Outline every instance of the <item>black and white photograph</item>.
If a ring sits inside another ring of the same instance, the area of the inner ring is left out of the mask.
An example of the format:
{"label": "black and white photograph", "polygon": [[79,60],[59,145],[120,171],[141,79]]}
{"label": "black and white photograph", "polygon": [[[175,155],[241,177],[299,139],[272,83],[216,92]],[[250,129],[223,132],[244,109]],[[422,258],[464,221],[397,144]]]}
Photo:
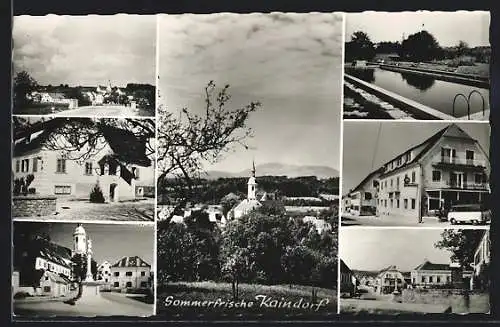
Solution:
{"label": "black and white photograph", "polygon": [[154,314],[154,278],[155,274],[154,255],[154,225],[137,225],[28,222],[15,222],[13,230],[13,256],[12,289],[14,319],[33,318],[69,317],[128,316],[147,317]]}
{"label": "black and white photograph", "polygon": [[378,12],[369,11],[358,13],[346,13],[343,115],[344,119],[391,119],[414,120],[463,120],[488,121],[490,109],[489,91],[490,83],[489,73],[491,50],[489,41],[490,15],[487,11],[432,12],[428,11],[408,12]]}
{"label": "black and white photograph", "polygon": [[490,314],[490,269],[491,261],[490,250],[491,246],[489,230],[433,229],[393,229],[389,231],[381,229],[342,229],[340,240],[340,268],[341,279],[340,314],[353,315],[389,315],[410,314],[414,315],[433,314]]}
{"label": "black and white photograph", "polygon": [[153,119],[113,118],[84,118],[32,117],[24,118],[14,116],[13,121],[12,185],[12,215],[14,220],[75,221],[135,221],[154,222],[155,194],[155,123]]}
{"label": "black and white photograph", "polygon": [[423,124],[415,124],[408,122],[380,121],[344,121],[342,187],[342,210],[341,225],[350,227],[373,226],[407,226],[442,227],[459,224],[465,228],[474,228],[489,225],[492,219],[492,213],[490,205],[490,126],[486,123],[459,123],[427,122]]}
{"label": "black and white photograph", "polygon": [[158,226],[157,239],[158,269],[157,314],[177,320],[205,319],[327,319],[337,314],[337,244],[339,188],[343,14],[330,13],[292,14],[272,13],[266,14],[161,15],[159,23],[159,107],[158,114]]}
{"label": "black and white photograph", "polygon": [[144,116],[151,117],[155,116],[156,34],[156,15],[129,15],[123,14],[107,16],[92,15],[76,16],[60,16],[51,14],[44,16],[14,16],[13,21],[13,115],[54,115],[68,117],[127,117]]}

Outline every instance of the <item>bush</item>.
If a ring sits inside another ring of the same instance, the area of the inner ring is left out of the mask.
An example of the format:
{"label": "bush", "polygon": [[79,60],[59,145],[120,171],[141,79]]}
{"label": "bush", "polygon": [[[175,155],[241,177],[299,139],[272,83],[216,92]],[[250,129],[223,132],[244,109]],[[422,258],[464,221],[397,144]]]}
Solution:
{"label": "bush", "polygon": [[105,203],[105,199],[103,194],[98,184],[96,184],[92,190],[90,194],[90,202],[93,203]]}
{"label": "bush", "polygon": [[16,299],[23,299],[27,297],[31,297],[31,295],[27,292],[21,292],[23,291],[15,293],[13,298]]}

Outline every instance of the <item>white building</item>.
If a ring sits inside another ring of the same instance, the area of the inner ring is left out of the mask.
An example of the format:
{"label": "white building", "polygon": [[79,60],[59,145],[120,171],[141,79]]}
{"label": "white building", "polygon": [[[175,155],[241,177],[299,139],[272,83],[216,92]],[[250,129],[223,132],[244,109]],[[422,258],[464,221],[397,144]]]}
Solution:
{"label": "white building", "polygon": [[395,291],[400,291],[404,288],[405,284],[405,279],[401,271],[398,270],[396,266],[390,266],[380,271],[375,280],[375,285],[377,293],[382,294],[389,294]]}
{"label": "white building", "polygon": [[47,146],[48,140],[56,135],[58,144],[65,144],[65,138],[54,133],[53,130],[64,126],[66,120],[57,118],[34,125],[31,130],[16,136],[14,140],[14,148],[12,160],[13,174],[13,180],[25,178],[29,175],[33,175],[34,179],[30,186],[32,193],[44,196],[55,196],[59,198],[68,198],[89,199],[90,192],[98,182],[106,201],[110,202],[133,199],[141,195],[141,187],[148,185],[154,188],[154,161],[152,156],[145,156],[145,141],[138,140],[133,134],[110,126],[107,130],[102,141],[96,146],[102,149],[85,160],[73,160],[83,153],[87,152],[88,148],[66,154],[64,150],[54,150]]}
{"label": "white building", "polygon": [[[410,148],[387,162],[381,167],[367,177],[354,192],[356,196],[354,200],[351,193],[351,208],[370,206],[376,205],[377,216],[394,215],[403,219],[414,219],[419,221],[421,216],[433,215],[442,206],[448,207],[455,204],[480,204],[488,197],[490,190],[488,181],[490,169],[488,155],[477,142],[455,124],[451,124],[424,141]],[[369,192],[370,196],[366,197]]]}
{"label": "white building", "polygon": [[255,164],[253,164],[252,175],[249,179],[247,185],[247,198],[242,201],[231,210],[234,218],[237,219],[241,217],[262,206],[262,204],[257,200],[256,195],[256,191],[257,185],[255,175]]}
{"label": "white building", "polygon": [[111,266],[111,275],[110,284],[111,290],[116,291],[125,292],[133,290],[145,290],[150,288],[152,283],[151,274],[151,265],[147,263],[138,256],[127,256],[119,260]]}
{"label": "white building", "polygon": [[103,261],[97,268],[97,280],[102,282],[108,284],[111,282],[111,264],[107,261]]}

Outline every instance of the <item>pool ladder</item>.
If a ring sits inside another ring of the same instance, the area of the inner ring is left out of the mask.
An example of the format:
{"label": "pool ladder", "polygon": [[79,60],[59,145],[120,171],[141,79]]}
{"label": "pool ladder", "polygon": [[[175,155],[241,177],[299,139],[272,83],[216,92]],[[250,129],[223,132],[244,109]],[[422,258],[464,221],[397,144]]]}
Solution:
{"label": "pool ladder", "polygon": [[483,96],[480,92],[476,90],[472,90],[467,97],[464,94],[460,93],[456,94],[454,98],[453,103],[452,116],[455,117],[455,105],[457,98],[461,97],[464,98],[464,99],[467,104],[467,115],[469,121],[470,119],[470,102],[471,96],[475,93],[477,93],[481,98],[482,102],[482,106],[483,118],[485,114],[485,101]]}

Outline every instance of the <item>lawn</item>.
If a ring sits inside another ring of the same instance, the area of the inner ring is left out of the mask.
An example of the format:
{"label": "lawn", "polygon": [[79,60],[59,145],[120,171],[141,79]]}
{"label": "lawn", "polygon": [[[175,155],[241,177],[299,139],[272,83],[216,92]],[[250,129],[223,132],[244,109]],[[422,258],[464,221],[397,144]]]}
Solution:
{"label": "lawn", "polygon": [[[228,302],[232,300],[231,283],[197,282],[188,283],[180,282],[178,283],[171,283],[158,290],[157,309],[157,314],[178,320],[195,318],[204,319],[281,319],[327,319],[337,314],[337,293],[335,289],[316,288],[316,301],[312,302],[312,286],[286,285],[239,284],[239,299],[236,303],[246,303],[245,307],[240,308],[219,306],[201,306],[193,301],[223,301]],[[288,301],[288,305],[280,305]],[[249,302],[253,302],[251,308]],[[304,305],[302,308],[296,306]],[[184,300],[184,304],[179,303]],[[321,300],[322,304],[318,307]]]}

